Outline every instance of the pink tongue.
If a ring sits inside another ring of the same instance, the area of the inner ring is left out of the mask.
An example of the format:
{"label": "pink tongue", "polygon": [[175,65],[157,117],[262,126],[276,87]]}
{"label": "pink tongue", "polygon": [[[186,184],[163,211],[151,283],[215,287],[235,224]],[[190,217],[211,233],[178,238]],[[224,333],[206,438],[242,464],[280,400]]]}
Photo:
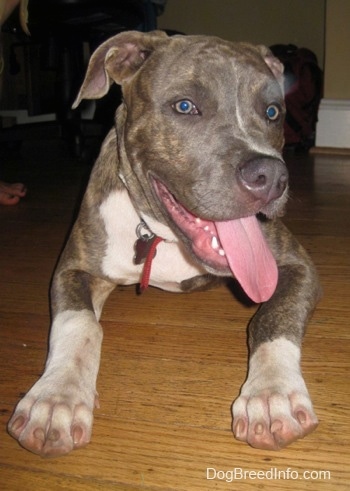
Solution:
{"label": "pink tongue", "polygon": [[222,222],[215,222],[216,227],[221,244],[225,252],[228,263],[235,277],[239,282],[246,293],[254,302],[259,303],[266,301],[272,296],[276,288],[278,279],[278,269],[275,261],[263,235],[257,219],[254,215],[250,217]]}

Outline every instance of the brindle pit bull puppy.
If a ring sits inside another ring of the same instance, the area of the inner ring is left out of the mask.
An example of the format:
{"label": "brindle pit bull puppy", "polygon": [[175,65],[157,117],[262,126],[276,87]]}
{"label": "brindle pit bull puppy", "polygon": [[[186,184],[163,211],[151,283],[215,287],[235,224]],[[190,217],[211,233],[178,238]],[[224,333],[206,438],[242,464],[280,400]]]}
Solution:
{"label": "brindle pit bull puppy", "polygon": [[[82,100],[104,97],[113,82],[122,85],[124,99],[116,114],[115,127],[105,139],[75,225],[54,276],[52,288],[52,324],[49,353],[44,374],[18,405],[9,423],[9,431],[26,449],[43,456],[58,456],[88,444],[91,435],[94,406],[98,406],[96,380],[99,367],[102,330],[98,321],[105,300],[116,284],[128,285],[140,282],[174,292],[181,292],[205,287],[224,277],[234,276],[251,300],[262,304],[250,324],[249,337],[250,356],[248,377],[233,407],[233,431],[236,438],[258,448],[279,449],[312,431],[318,424],[300,369],[300,346],[306,323],[318,299],[320,290],[316,273],[308,255],[278,219],[287,201],[288,173],[282,158],[284,106],[282,88],[283,67],[267,48],[202,36],[178,36],[170,38],[160,32],[147,33],[126,32],[112,38],[100,46],[91,58],[86,77],[74,106]],[[156,245],[157,254],[151,263]]]}

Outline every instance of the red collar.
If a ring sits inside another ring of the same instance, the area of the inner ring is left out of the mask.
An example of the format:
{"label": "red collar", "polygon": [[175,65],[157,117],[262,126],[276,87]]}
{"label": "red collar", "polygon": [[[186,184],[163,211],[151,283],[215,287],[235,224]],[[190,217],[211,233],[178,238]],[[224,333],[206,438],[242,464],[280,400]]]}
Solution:
{"label": "red collar", "polygon": [[134,246],[135,252],[134,260],[134,264],[144,264],[139,289],[141,294],[149,285],[150,276],[151,274],[152,262],[156,254],[156,249],[159,243],[164,240],[164,239],[154,234],[143,220],[141,220],[136,229],[137,239]]}

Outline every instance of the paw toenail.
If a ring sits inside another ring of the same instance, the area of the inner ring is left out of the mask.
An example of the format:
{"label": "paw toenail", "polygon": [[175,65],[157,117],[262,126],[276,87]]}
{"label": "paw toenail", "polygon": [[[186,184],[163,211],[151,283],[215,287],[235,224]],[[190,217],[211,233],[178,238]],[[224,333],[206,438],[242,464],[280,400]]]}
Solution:
{"label": "paw toenail", "polygon": [[34,432],[34,437],[38,440],[44,442],[45,438],[45,434],[42,428],[37,428]]}
{"label": "paw toenail", "polygon": [[72,435],[74,444],[75,445],[79,444],[83,436],[83,429],[79,426],[75,426],[72,431]]}
{"label": "paw toenail", "polygon": [[283,423],[279,420],[277,420],[273,422],[271,426],[271,433],[274,433],[282,429],[283,425]]}
{"label": "paw toenail", "polygon": [[55,430],[51,430],[48,435],[48,440],[54,442],[58,441],[60,438],[60,433],[59,431],[54,429]]}
{"label": "paw toenail", "polygon": [[307,420],[307,419],[306,415],[304,411],[301,410],[297,412],[297,419],[300,424],[305,424]]}
{"label": "paw toenail", "polygon": [[25,423],[25,419],[23,416],[19,416],[10,426],[10,430],[14,432],[15,432],[21,428],[24,424]]}
{"label": "paw toenail", "polygon": [[94,405],[96,409],[100,409],[99,396],[98,394],[95,396]]}
{"label": "paw toenail", "polygon": [[240,419],[235,426],[234,432],[235,432],[236,437],[240,437],[244,432],[245,426],[244,421],[241,419]]}
{"label": "paw toenail", "polygon": [[259,423],[255,426],[255,434],[260,435],[263,433],[264,429],[264,428],[263,424]]}

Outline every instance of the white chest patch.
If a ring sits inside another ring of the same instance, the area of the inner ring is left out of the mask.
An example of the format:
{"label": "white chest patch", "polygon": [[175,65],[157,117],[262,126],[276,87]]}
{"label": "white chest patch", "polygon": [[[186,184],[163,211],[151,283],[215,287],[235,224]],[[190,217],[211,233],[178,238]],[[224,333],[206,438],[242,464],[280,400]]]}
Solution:
{"label": "white chest patch", "polygon": [[[103,273],[116,283],[127,285],[139,283],[142,275],[143,265],[135,265],[133,261],[135,243],[137,239],[136,230],[141,218],[133,206],[127,190],[121,190],[110,194],[100,207],[100,214],[103,220],[107,236],[107,244],[104,258],[102,260],[102,267]],[[154,234],[166,239],[157,246],[157,253],[152,263],[150,285],[174,292],[180,291],[180,283],[184,280],[206,273],[186,252],[170,228],[144,216],[142,216]]]}

